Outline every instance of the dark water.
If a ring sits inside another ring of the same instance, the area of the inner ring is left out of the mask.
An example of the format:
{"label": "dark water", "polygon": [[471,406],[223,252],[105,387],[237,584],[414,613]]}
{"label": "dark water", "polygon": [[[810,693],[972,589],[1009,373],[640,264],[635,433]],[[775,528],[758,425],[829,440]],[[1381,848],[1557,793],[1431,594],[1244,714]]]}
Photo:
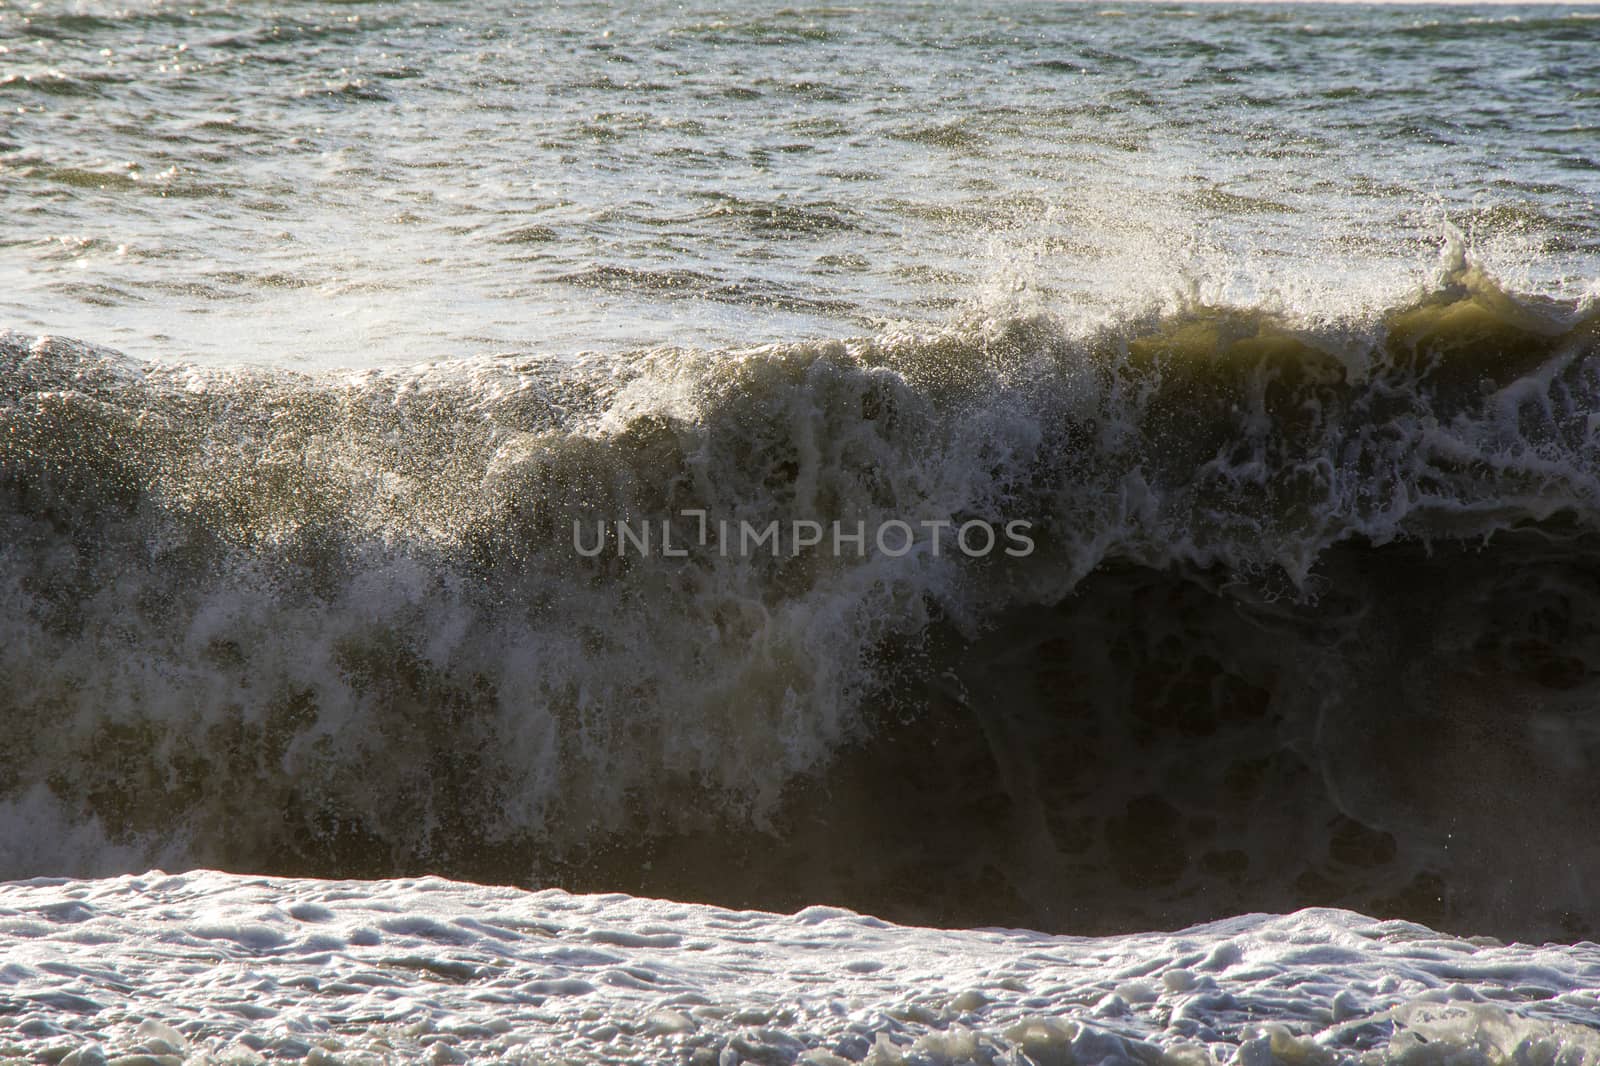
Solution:
{"label": "dark water", "polygon": [[[1180,924],[1220,913],[1324,903],[1516,936],[1587,936],[1593,925],[1597,663],[1597,328],[1593,310],[1511,295],[1460,263],[1435,292],[1364,325],[1310,328],[1266,312],[1211,307],[1077,335],[1049,318],[1013,318],[923,334],[715,355],[667,348],[618,360],[492,360],[318,376],[149,364],[64,341],[3,340],[0,449],[0,690],[10,755],[0,773],[7,873],[185,864],[369,877],[417,870],[781,907],[823,899],[922,923],[1019,924],[1090,932]],[[910,551],[725,552],[697,545],[688,511],[749,522],[1029,521],[1033,553],[967,555],[924,533]],[[593,559],[575,550],[574,523],[672,524],[686,554],[640,553],[614,537]]]}

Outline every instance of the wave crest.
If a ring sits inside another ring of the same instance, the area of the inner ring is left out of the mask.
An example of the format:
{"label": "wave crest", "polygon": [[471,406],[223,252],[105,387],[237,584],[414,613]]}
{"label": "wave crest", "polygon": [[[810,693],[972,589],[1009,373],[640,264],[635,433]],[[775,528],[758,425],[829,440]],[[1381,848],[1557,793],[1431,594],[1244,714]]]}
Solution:
{"label": "wave crest", "polygon": [[[58,861],[59,872],[95,872],[131,847],[224,867],[376,875],[423,867],[483,878],[550,879],[719,899],[837,898],[902,915],[1097,927],[1203,917],[1219,908],[1334,901],[1434,919],[1432,884],[1464,877],[1443,918],[1511,914],[1528,899],[1497,896],[1440,855],[1442,825],[1480,818],[1483,857],[1504,827],[1459,790],[1418,797],[1356,758],[1391,704],[1468,737],[1494,710],[1459,710],[1462,633],[1501,666],[1478,666],[1504,706],[1534,706],[1511,749],[1548,762],[1537,729],[1588,736],[1574,708],[1590,687],[1594,596],[1582,579],[1596,532],[1600,319],[1594,308],[1516,297],[1462,261],[1433,293],[1372,318],[1307,322],[1265,309],[1203,306],[1081,333],[1043,315],[972,320],[944,331],[714,353],[663,349],[620,360],[490,360],[317,376],[136,363],[78,342],[0,335],[0,699],[14,756],[0,772],[0,874],[33,874],[42,795],[97,844]],[[907,554],[578,554],[573,523],[669,523],[686,542],[700,513],[731,522],[1029,521],[1038,550],[1025,558],[938,551],[926,536]],[[886,803],[944,820],[936,874],[921,870]],[[1524,575],[1566,605],[1566,630],[1554,631],[1536,594],[1513,611],[1495,573]],[[1399,591],[1432,596],[1465,589],[1434,640]],[[1541,895],[1534,923],[1588,927],[1558,886]],[[1564,769],[1540,797],[1556,808],[1587,796]],[[825,869],[828,839],[854,848],[868,872]],[[1365,627],[1417,649],[1409,663],[1357,640]],[[1217,765],[1183,783],[1182,753],[1210,745]],[[1268,801],[1291,811],[1263,831],[1258,812]],[[1494,537],[1494,568],[1471,553]],[[1063,787],[1066,766],[1096,787]]]}

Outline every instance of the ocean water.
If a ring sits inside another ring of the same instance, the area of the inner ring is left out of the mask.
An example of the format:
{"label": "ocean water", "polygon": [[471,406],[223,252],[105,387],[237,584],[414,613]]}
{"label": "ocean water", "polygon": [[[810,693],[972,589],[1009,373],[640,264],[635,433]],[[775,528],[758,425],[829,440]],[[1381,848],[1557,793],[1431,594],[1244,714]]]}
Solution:
{"label": "ocean water", "polygon": [[472,11],[434,3],[7,3],[0,11],[6,220],[0,310],[13,328],[76,335],[142,357],[314,369],[510,353],[547,355],[685,346],[715,349],[872,334],[904,321],[925,328],[1024,290],[1047,314],[1094,321],[1188,298],[1346,315],[1389,305],[1425,279],[1445,226],[1457,225],[1496,277],[1519,291],[1579,296],[1595,284],[1596,7],[1397,7],[1278,5],[907,4],[826,7],[482,3]]}
{"label": "ocean water", "polygon": [[1600,1052],[1597,945],[1536,947],[1446,936],[1421,926],[1332,910],[1238,917],[1178,932],[1083,940],[1015,930],[945,930],[896,926],[846,910],[812,905],[790,916],[612,895],[525,892],[438,880],[295,881],[204,873],[0,885],[0,929],[7,938],[4,1053],[21,1061],[118,1062],[131,1066],[192,1062],[431,1063],[728,1063],[884,1066],[1134,1064],[1170,1066],[1306,1064],[1592,1063]]}
{"label": "ocean water", "polygon": [[327,1061],[1054,1063],[1585,1066],[1599,1052],[1600,569],[1600,8],[1572,5],[870,3],[855,7],[349,2],[0,4],[0,1061]]}

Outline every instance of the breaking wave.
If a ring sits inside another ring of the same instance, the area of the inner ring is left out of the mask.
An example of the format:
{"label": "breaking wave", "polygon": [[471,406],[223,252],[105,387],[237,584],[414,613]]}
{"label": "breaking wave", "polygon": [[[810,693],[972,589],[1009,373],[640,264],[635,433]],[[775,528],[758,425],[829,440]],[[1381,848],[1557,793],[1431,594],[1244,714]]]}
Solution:
{"label": "breaking wave", "polygon": [[[1514,294],[1461,260],[1432,292],[1381,313],[1313,320],[1267,309],[1202,306],[1080,330],[1045,314],[971,319],[941,331],[719,352],[661,349],[620,358],[494,359],[317,375],[138,362],[73,340],[0,336],[0,877],[140,869],[154,863],[367,878],[415,871],[772,907],[831,901],[922,924],[1013,924],[1086,933],[1183,924],[1235,911],[1329,904],[1476,931],[1574,937],[1600,926],[1590,814],[1600,808],[1600,482],[1600,310]],[[1030,522],[1033,553],[972,558],[924,535],[908,553],[578,553],[573,524],[666,524],[690,542],[694,512],[737,523]]]}

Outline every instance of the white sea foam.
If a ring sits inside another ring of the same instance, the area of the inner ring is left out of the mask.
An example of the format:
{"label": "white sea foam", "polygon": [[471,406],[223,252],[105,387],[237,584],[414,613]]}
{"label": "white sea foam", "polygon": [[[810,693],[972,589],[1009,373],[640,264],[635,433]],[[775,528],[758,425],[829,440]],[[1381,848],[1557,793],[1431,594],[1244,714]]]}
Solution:
{"label": "white sea foam", "polygon": [[1001,930],[946,931],[893,925],[845,910],[816,906],[785,916],[631,897],[519,891],[433,879],[360,883],[156,872],[97,881],[44,879],[0,885],[0,1057],[86,1063],[420,1062],[812,1064],[1145,1064],[1395,1062],[1413,1066],[1503,1063],[1585,1066],[1600,1052],[1600,946],[1534,946],[1465,940],[1338,910],[1245,916],[1177,932],[1094,939]]}

